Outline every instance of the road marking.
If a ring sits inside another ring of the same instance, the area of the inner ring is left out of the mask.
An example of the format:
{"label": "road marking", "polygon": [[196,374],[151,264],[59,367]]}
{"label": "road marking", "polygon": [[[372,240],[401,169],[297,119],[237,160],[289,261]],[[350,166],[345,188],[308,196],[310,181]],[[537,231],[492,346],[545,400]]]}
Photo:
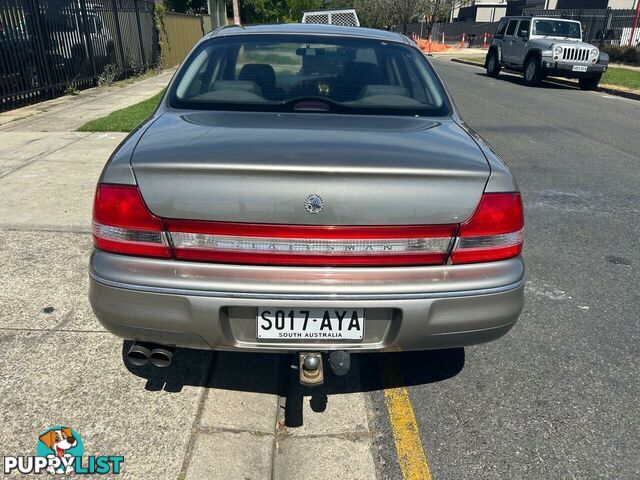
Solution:
{"label": "road marking", "polygon": [[394,439],[399,464],[404,480],[432,480],[431,474],[420,437],[418,427],[407,388],[403,386],[393,386],[404,384],[401,368],[395,356],[383,354],[380,362],[380,366],[384,390],[384,395]]}

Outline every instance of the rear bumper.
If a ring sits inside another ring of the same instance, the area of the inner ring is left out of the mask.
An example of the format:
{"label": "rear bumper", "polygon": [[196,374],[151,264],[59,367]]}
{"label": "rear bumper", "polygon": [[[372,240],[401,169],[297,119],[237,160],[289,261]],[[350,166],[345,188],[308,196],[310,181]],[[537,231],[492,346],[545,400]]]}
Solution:
{"label": "rear bumper", "polygon": [[[263,267],[196,263],[136,258],[95,251],[91,259],[90,300],[96,316],[109,331],[124,338],[150,341],[192,348],[253,351],[298,351],[308,349],[320,351],[340,349],[355,351],[420,350],[457,347],[490,341],[504,335],[515,323],[523,307],[524,265],[521,258],[476,265],[388,268],[331,268]],[[365,338],[361,341],[304,342],[256,341],[256,318],[257,308],[269,306],[303,308],[365,308]]]}

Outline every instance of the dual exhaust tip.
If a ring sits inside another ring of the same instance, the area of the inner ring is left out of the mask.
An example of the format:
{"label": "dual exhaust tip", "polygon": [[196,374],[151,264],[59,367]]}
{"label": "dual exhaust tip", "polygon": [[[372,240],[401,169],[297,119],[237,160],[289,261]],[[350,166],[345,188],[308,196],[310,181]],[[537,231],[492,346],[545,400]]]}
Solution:
{"label": "dual exhaust tip", "polygon": [[143,366],[149,363],[160,368],[165,368],[171,365],[175,348],[168,346],[143,342],[134,342],[128,352],[126,357],[128,362],[135,366]]}

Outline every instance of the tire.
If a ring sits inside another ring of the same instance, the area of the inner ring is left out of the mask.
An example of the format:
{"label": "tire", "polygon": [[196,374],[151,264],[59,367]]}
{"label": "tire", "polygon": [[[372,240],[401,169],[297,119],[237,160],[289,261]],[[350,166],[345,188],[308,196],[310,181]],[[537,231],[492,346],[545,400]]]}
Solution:
{"label": "tire", "polygon": [[528,59],[525,65],[524,72],[524,80],[526,85],[531,86],[537,86],[541,83],[545,76],[538,59],[536,56],[533,56]]}
{"label": "tire", "polygon": [[23,78],[26,82],[28,89],[36,89],[41,86],[41,82],[38,70],[35,65],[28,65],[25,70]]}
{"label": "tire", "polygon": [[600,74],[594,77],[579,78],[578,83],[579,81],[579,88],[583,90],[595,90],[600,82],[602,75]]}
{"label": "tire", "polygon": [[30,86],[32,89],[36,89],[40,87],[41,83],[37,70],[34,69],[31,74],[30,79]]}
{"label": "tire", "polygon": [[498,77],[501,70],[501,66],[499,60],[497,52],[495,50],[490,53],[486,63],[486,71],[488,76],[494,78]]}

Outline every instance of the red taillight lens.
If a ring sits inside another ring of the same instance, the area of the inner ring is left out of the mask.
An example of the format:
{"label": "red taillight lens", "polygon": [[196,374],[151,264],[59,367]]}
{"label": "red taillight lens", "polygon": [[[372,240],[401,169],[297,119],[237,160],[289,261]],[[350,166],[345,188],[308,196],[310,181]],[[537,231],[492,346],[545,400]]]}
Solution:
{"label": "red taillight lens", "polygon": [[93,236],[95,248],[114,253],[167,258],[171,258],[171,254],[163,230],[162,221],[148,210],[137,187],[132,186],[100,184],[97,189],[94,202],[93,221]]}
{"label": "red taillight lens", "polygon": [[455,264],[486,262],[512,258],[522,253],[524,217],[519,193],[506,193],[484,194],[476,211],[468,221],[460,225],[350,226],[322,226],[254,224],[163,219],[152,214],[146,206],[137,186],[101,184],[96,191],[93,219],[93,235],[95,248],[109,252],[142,256],[227,263],[282,265],[344,266],[441,265],[447,261],[458,232],[458,239],[450,260]]}
{"label": "red taillight lens", "polygon": [[424,265],[443,264],[446,260],[455,235],[456,225],[420,226],[320,226],[253,224],[167,220],[166,224],[177,259],[274,265],[366,266],[387,265]]}
{"label": "red taillight lens", "polygon": [[461,225],[459,231],[459,239],[451,258],[453,264],[471,263],[503,260],[517,256],[521,253],[524,237],[524,218],[521,197],[519,193],[485,193],[482,198],[478,207],[470,219]]}

